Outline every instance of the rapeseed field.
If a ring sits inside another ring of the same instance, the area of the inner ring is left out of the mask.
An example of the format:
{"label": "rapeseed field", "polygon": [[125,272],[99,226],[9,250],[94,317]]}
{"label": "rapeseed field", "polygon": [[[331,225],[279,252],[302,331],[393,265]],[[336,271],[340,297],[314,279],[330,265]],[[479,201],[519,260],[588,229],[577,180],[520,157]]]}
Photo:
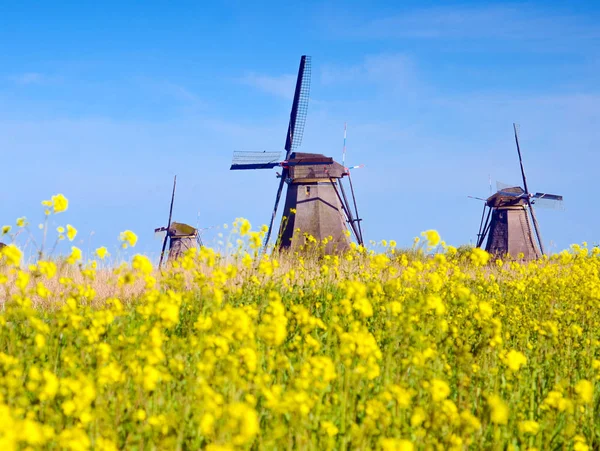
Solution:
{"label": "rapeseed field", "polygon": [[[410,251],[397,249],[394,242],[382,242],[378,253],[358,246],[341,256],[318,256],[318,243],[301,255],[263,255],[259,250],[265,230],[255,231],[242,218],[232,226],[232,249],[221,254],[204,247],[158,272],[146,256],[134,255],[129,262],[106,269],[107,247],[97,248],[95,260],[85,261],[76,246],[65,259],[47,257],[42,249],[35,263],[25,265],[18,246],[4,246],[0,263],[0,449],[114,450],[119,449],[374,449],[393,450],[438,449],[588,450],[600,448],[600,260],[598,249],[578,246],[535,262],[494,261],[483,250],[448,247],[434,230],[427,231]],[[43,203],[47,218],[68,209],[68,200],[60,194]],[[44,222],[43,235],[71,241],[78,232],[71,224],[51,232]],[[8,225],[1,230],[8,242],[17,229],[27,229],[26,219],[19,218],[15,230]],[[127,230],[119,236],[123,247],[135,247],[137,236]]]}

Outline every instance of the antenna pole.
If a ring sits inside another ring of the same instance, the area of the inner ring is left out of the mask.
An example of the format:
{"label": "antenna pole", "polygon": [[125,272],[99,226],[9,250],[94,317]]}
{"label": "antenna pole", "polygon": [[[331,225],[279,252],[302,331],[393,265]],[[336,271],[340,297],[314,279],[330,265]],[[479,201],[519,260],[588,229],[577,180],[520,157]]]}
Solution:
{"label": "antenna pole", "polygon": [[166,247],[167,240],[169,236],[169,231],[172,218],[172,214],[176,187],[176,176],[175,174],[174,179],[173,188],[171,201],[170,206],[169,215],[166,233],[163,243],[158,268],[160,269],[161,267]]}
{"label": "antenna pole", "polygon": [[342,165],[345,169],[345,165],[346,147],[346,139],[347,125],[345,121],[344,126],[344,131],[343,150],[342,161]]}

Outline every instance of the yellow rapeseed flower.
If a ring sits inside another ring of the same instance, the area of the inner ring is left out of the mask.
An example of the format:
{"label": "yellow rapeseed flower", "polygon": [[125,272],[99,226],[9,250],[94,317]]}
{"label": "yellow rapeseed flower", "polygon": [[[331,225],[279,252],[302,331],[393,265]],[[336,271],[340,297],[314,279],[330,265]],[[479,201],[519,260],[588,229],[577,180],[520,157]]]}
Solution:
{"label": "yellow rapeseed flower", "polygon": [[243,236],[247,235],[250,231],[251,230],[251,226],[250,222],[246,219],[241,219],[240,231],[240,235]]}
{"label": "yellow rapeseed flower", "polygon": [[111,255],[108,252],[106,247],[102,246],[103,247],[100,247],[95,250],[95,253],[99,258],[103,260],[107,255]]}
{"label": "yellow rapeseed flower", "polygon": [[429,248],[433,248],[437,247],[440,243],[441,242],[441,238],[439,234],[436,230],[428,230],[421,233],[421,236],[423,236],[427,242],[427,244]]}
{"label": "yellow rapeseed flower", "polygon": [[408,440],[404,439],[389,438],[385,438],[380,441],[381,450],[386,451],[414,451],[414,446],[412,442]]}
{"label": "yellow rapeseed flower", "polygon": [[525,420],[527,421],[523,421],[519,422],[518,427],[520,433],[525,434],[536,435],[539,431],[540,427],[538,422],[531,420]]}
{"label": "yellow rapeseed flower", "polygon": [[509,410],[508,406],[504,400],[496,394],[488,396],[488,405],[490,409],[491,415],[491,419],[492,423],[503,425],[507,424],[509,416]]}
{"label": "yellow rapeseed flower", "polygon": [[123,242],[122,247],[125,248],[128,246],[134,247],[137,242],[138,238],[136,234],[130,230],[124,230],[126,231],[120,233],[119,240]]}
{"label": "yellow rapeseed flower", "polygon": [[438,402],[443,400],[447,398],[450,393],[450,389],[448,385],[445,381],[438,379],[431,380],[429,389],[434,402]]}
{"label": "yellow rapeseed flower", "polygon": [[67,224],[67,236],[69,240],[69,241],[73,241],[76,235],[77,235],[77,231],[74,227],[69,224]]}
{"label": "yellow rapeseed flower", "polygon": [[527,363],[527,359],[524,354],[518,351],[510,350],[506,356],[505,362],[511,371],[515,372],[519,371],[520,368]]}
{"label": "yellow rapeseed flower", "polygon": [[74,264],[82,258],[82,251],[78,248],[72,245],[71,249],[71,253],[67,259],[68,264]]}
{"label": "yellow rapeseed flower", "polygon": [[575,391],[578,395],[580,402],[587,404],[591,404],[593,401],[594,386],[593,386],[592,382],[583,379],[578,382],[575,387]]}
{"label": "yellow rapeseed flower", "polygon": [[323,421],[321,424],[321,428],[329,437],[333,437],[337,435],[339,433],[339,429],[335,426],[335,424],[329,421]]}
{"label": "yellow rapeseed flower", "polygon": [[52,197],[53,209],[54,213],[59,213],[67,210],[68,206],[68,202],[67,198],[63,195],[62,194],[58,194]]}
{"label": "yellow rapeseed flower", "polygon": [[140,271],[145,274],[150,274],[153,270],[153,266],[148,257],[143,255],[137,254],[132,258],[132,267]]}
{"label": "yellow rapeseed flower", "polygon": [[10,244],[5,246],[0,249],[0,256],[3,256],[9,266],[19,267],[22,257],[22,253],[14,244]]}
{"label": "yellow rapeseed flower", "polygon": [[473,248],[470,255],[470,259],[473,264],[477,266],[482,266],[486,264],[492,256],[489,253],[484,250],[480,248]]}

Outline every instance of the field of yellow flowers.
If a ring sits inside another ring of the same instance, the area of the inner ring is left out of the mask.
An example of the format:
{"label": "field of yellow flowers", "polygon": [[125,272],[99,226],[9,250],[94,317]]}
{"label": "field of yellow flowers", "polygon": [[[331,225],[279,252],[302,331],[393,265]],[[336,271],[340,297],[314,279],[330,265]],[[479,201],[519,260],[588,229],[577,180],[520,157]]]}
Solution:
{"label": "field of yellow flowers", "polygon": [[[600,448],[600,258],[597,251],[581,246],[529,264],[495,261],[479,249],[459,250],[443,244],[435,231],[425,232],[421,242],[408,252],[397,249],[394,242],[382,243],[381,253],[355,247],[343,256],[318,256],[317,252],[295,255],[262,255],[258,251],[264,232],[253,232],[246,220],[237,221],[233,230],[239,238],[231,252],[220,254],[205,247],[158,272],[147,257],[135,254],[130,263],[102,270],[107,248],[98,248],[96,261],[82,261],[81,251],[74,247],[67,259],[40,258],[35,264],[23,265],[21,251],[12,244],[1,249],[0,268],[0,449],[212,449],[373,449],[396,450],[429,449],[571,449],[579,451]],[[47,217],[64,211],[69,203],[60,195],[44,202]],[[77,232],[71,225],[58,229],[59,239],[72,239]],[[128,230],[121,235],[123,246],[135,246],[136,236]],[[3,235],[10,238],[12,227],[4,226]],[[23,217],[17,227],[28,227]]]}

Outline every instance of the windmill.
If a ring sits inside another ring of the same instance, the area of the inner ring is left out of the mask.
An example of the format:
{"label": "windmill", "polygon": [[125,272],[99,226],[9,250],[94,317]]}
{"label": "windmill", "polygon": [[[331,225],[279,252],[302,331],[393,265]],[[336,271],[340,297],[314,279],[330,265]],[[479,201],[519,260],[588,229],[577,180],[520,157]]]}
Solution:
{"label": "windmill", "polygon": [[199,243],[198,229],[184,223],[172,222],[172,216],[174,201],[176,186],[176,175],[174,181],[167,226],[154,229],[156,234],[164,233],[164,237],[159,262],[159,269],[161,267],[168,239],[169,241],[169,247],[168,262],[172,261],[182,256],[188,249],[197,247]]}
{"label": "windmill", "polygon": [[[243,170],[266,169],[281,167],[280,180],[271,217],[264,244],[265,250],[269,242],[283,189],[287,185],[285,205],[277,242],[278,247],[282,249],[297,249],[304,244],[303,234],[308,234],[320,241],[331,236],[325,248],[326,252],[347,250],[350,242],[347,231],[349,227],[359,244],[364,244],[354,196],[354,190],[350,181],[354,211],[353,211],[341,179],[349,175],[349,169],[323,154],[297,152],[301,143],[307,114],[310,87],[311,61],[309,56],[302,56],[300,62],[285,144],[285,155],[283,159],[280,152],[235,152],[230,170]],[[301,234],[294,233],[298,228]]]}
{"label": "windmill", "polygon": [[529,190],[522,159],[517,126],[513,124],[514,133],[523,183],[523,187],[517,186],[498,186],[498,191],[485,200],[478,236],[477,247],[482,247],[487,236],[486,251],[497,256],[503,256],[508,254],[514,258],[523,253],[523,259],[528,260],[540,258],[545,253],[538,222],[535,213],[534,205],[558,208],[562,208],[563,196],[538,192],[531,194]]}

